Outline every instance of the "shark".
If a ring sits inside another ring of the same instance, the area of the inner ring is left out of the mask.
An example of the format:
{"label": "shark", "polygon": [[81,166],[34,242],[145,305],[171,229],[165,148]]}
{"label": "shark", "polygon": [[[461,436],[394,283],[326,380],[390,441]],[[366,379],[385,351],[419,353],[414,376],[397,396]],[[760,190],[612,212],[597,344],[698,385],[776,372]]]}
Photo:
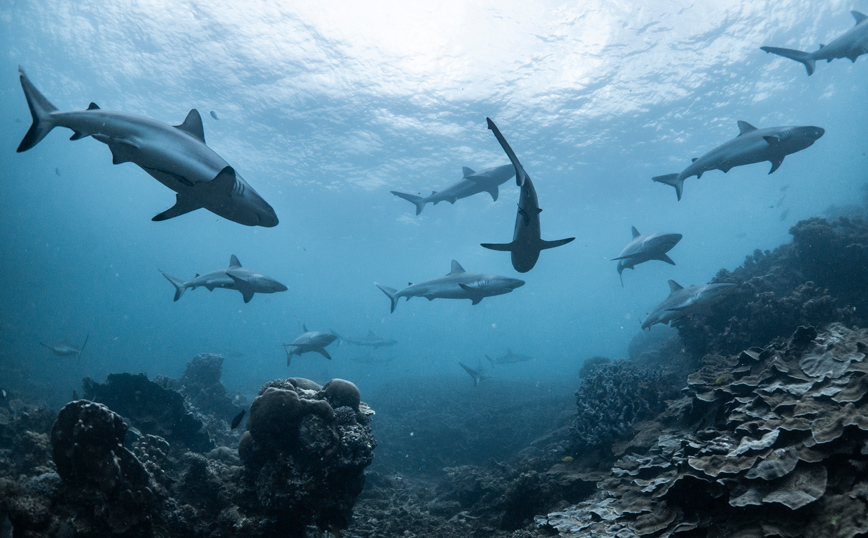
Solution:
{"label": "shark", "polygon": [[654,260],[662,261],[675,266],[675,263],[666,253],[674,247],[682,238],[682,234],[672,233],[663,233],[641,234],[634,225],[631,229],[633,239],[614,260],[618,261],[617,270],[623,287],[622,273],[625,268],[634,269],[635,265]]}
{"label": "shark", "polygon": [[391,312],[395,311],[398,301],[403,296],[407,301],[412,297],[426,297],[429,301],[437,298],[454,299],[469,299],[475,305],[485,298],[509,293],[526,283],[522,280],[493,274],[471,273],[466,272],[456,259],[451,261],[451,271],[445,276],[414,284],[410,283],[405,289],[399,290],[375,283],[376,286],[388,296],[391,302]]}
{"label": "shark", "polygon": [[492,357],[488,355],[484,355],[493,368],[496,364],[514,364],[516,363],[530,361],[532,357],[522,354],[515,353],[509,348],[504,355],[497,357]]}
{"label": "shark", "polygon": [[152,221],[163,221],[203,208],[226,219],[243,225],[270,227],[278,225],[278,219],[272,207],[221,157],[206,145],[201,116],[196,109],[190,110],[183,123],[173,126],[147,118],[124,113],[104,110],[92,102],[86,110],[60,112],[34,85],[19,66],[19,77],[32,116],[33,122],[16,151],[23,152],[35,147],[54,127],[64,127],[73,130],[71,141],[91,137],[107,145],[112,153],[113,164],[134,163],[165,186],[176,192],[176,202],[171,208],[153,217]]}
{"label": "shark", "polygon": [[73,357],[79,360],[85,348],[89,338],[89,333],[85,339],[81,347],[76,347],[67,343],[64,343],[56,345],[51,345],[40,342],[40,344],[50,350],[54,355],[62,357]]}
{"label": "shark", "polygon": [[293,355],[297,355],[301,356],[303,353],[314,352],[320,353],[326,358],[331,360],[332,358],[325,348],[337,339],[337,335],[316,331],[309,331],[303,324],[303,333],[290,344],[284,344],[284,348],[287,356],[287,366],[289,366]]}
{"label": "shark", "polygon": [[535,265],[542,250],[553,248],[564,245],[573,241],[574,237],[552,241],[542,240],[539,215],[542,210],[539,206],[537,194],[531,179],[519,161],[516,155],[496,125],[490,118],[486,118],[488,129],[492,130],[496,138],[509,158],[515,170],[516,184],[521,187],[519,196],[518,209],[515,223],[513,241],[505,244],[487,243],[480,244],[485,248],[497,251],[510,251],[512,264],[516,271],[523,273],[530,271]]}
{"label": "shark", "polygon": [[499,193],[498,188],[515,174],[513,165],[503,165],[477,172],[470,168],[463,167],[463,178],[459,181],[440,191],[433,191],[431,195],[425,197],[394,191],[389,191],[394,195],[413,203],[416,208],[416,215],[419,215],[428,203],[435,205],[442,201],[446,201],[453,205],[458,199],[466,198],[480,192],[488,192],[494,201],[497,201]]}
{"label": "shark", "polygon": [[744,121],[738,121],[739,135],[696,159],[682,172],[653,177],[653,181],[672,185],[676,190],[677,199],[681,200],[684,180],[694,175],[701,179],[704,172],[717,169],[726,173],[733,167],[768,161],[772,164],[769,174],[775,172],[781,165],[786,156],[808,148],[826,132],[823,128],[812,126],[787,126],[763,128],[759,129]]}
{"label": "shark", "polygon": [[855,20],[855,26],[850,29],[827,45],[820,45],[819,49],[810,53],[792,49],[765,46],[760,47],[763,51],[781,56],[801,63],[805,66],[808,76],[814,73],[816,60],[825,60],[830,63],[833,59],[846,58],[854,62],[860,56],[868,52],[868,16],[855,10],[850,12]]}
{"label": "shark", "polygon": [[344,342],[358,346],[367,346],[376,349],[394,345],[398,343],[396,340],[388,339],[380,337],[371,330],[369,330],[366,336],[356,338],[339,336],[335,331],[330,331],[337,336],[341,343]]}
{"label": "shark", "polygon": [[685,288],[673,280],[669,280],[670,292],[669,296],[654,308],[642,322],[641,326],[643,330],[648,329],[655,324],[668,324],[672,321],[682,318],[688,315],[708,313],[710,309],[727,295],[736,289],[736,285],[729,283],[695,285]]}
{"label": "shark", "polygon": [[187,289],[195,289],[199,287],[204,287],[211,291],[217,288],[221,288],[235,290],[241,293],[245,303],[249,302],[253,297],[255,293],[273,293],[287,291],[287,287],[281,283],[269,277],[249,270],[243,267],[237,257],[233,253],[230,257],[229,268],[209,272],[202,275],[197,274],[192,280],[185,282],[162,271],[163,276],[172,283],[175,289],[174,301],[178,301]]}
{"label": "shark", "polygon": [[459,365],[470,375],[474,383],[474,387],[478,387],[482,379],[486,379],[489,377],[480,365],[475,369],[472,368],[459,361]]}

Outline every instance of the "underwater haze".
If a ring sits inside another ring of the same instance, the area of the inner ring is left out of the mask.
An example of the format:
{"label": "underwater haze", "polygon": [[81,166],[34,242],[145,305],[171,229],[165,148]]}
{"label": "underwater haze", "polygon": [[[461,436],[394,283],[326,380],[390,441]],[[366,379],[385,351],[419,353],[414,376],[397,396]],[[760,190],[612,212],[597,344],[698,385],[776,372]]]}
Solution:
{"label": "underwater haze", "polygon": [[[510,350],[533,360],[497,368],[491,375],[535,384],[575,377],[584,359],[594,356],[624,357],[645,316],[669,294],[669,278],[685,286],[707,283],[722,268],[733,269],[756,249],[771,249],[790,240],[788,229],[798,221],[862,199],[868,164],[867,60],[823,62],[809,78],[801,64],[759,50],[763,44],[811,51],[854,26],[850,10],[868,12],[868,0],[499,2],[254,2],[5,0],[0,6],[0,152],[3,192],[0,209],[3,242],[1,303],[3,388],[36,394],[54,408],[64,404],[85,375],[101,381],[108,373],[126,371],[178,377],[191,357],[206,351],[225,355],[223,384],[252,397],[262,383],[278,377],[349,378],[365,390],[428,378],[470,393],[474,383],[458,363],[474,366]],[[205,140],[273,207],[281,223],[275,228],[245,227],[202,209],[160,223],[150,219],[175,204],[175,194],[132,163],[113,165],[109,148],[91,138],[70,142],[71,131],[58,127],[30,151],[15,153],[32,120],[18,77],[18,65],[60,111],[86,110],[88,103],[177,125],[193,107],[202,113]],[[497,202],[487,193],[427,207],[421,212],[389,191],[428,195],[462,179],[462,166],[480,170],[510,163],[486,123],[486,116],[496,122],[538,189],[543,239],[577,238],[573,243],[543,252],[533,271],[517,274],[507,254],[479,246],[512,240],[519,190],[513,179],[502,185]],[[695,158],[738,135],[738,119],[762,127],[799,125],[823,127],[825,135],[803,151],[788,156],[773,175],[768,161],[687,179],[683,198],[650,177],[682,171]],[[375,283],[397,288],[448,274],[453,258],[468,271],[522,278],[526,285],[473,306],[469,300],[401,300],[394,311]],[[184,279],[228,266],[233,253],[245,267],[286,284],[285,293],[258,294],[246,305],[237,291],[194,289],[174,303],[174,289],[159,271]],[[622,288],[614,260],[631,239],[631,225],[643,233],[681,233],[684,238],[669,253],[676,266],[652,261],[624,271]],[[302,334],[302,326],[355,338],[372,332],[399,343],[376,350],[336,342],[327,348],[333,359],[306,353],[287,366],[283,346]],[[80,359],[57,357],[39,343],[79,345],[88,338]]]}

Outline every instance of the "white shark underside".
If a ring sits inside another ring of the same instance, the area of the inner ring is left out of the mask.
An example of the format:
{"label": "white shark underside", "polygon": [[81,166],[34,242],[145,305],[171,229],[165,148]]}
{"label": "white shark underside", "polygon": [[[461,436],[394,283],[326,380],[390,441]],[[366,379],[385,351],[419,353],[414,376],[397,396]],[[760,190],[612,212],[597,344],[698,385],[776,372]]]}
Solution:
{"label": "white shark underside", "polygon": [[270,227],[277,226],[278,220],[273,209],[231,166],[205,144],[202,122],[198,111],[192,109],[182,124],[172,126],[150,119],[128,114],[103,110],[93,103],[84,111],[59,112],[39,91],[19,67],[20,80],[34,121],[17,150],[22,152],[32,148],[55,127],[65,127],[74,131],[71,140],[78,140],[89,136],[108,145],[112,153],[113,164],[132,162],[163,184],[177,193],[175,206],[153,218],[156,222],[169,219],[203,208],[229,220],[245,225]]}
{"label": "white shark underside", "polygon": [[498,198],[498,187],[512,177],[515,173],[513,165],[504,165],[477,172],[467,167],[463,168],[463,179],[440,191],[433,191],[429,197],[423,197],[395,191],[389,191],[394,195],[411,202],[416,206],[416,216],[421,213],[426,204],[430,203],[435,205],[442,201],[446,201],[453,205],[458,199],[465,198],[481,192],[488,192],[495,202]]}
{"label": "white shark underside", "polygon": [[681,200],[684,179],[695,175],[700,179],[704,172],[717,169],[726,173],[733,167],[768,161],[772,164],[769,174],[775,172],[780,166],[787,155],[798,152],[810,146],[825,133],[824,129],[812,126],[783,126],[758,129],[746,121],[738,121],[739,135],[696,159],[680,173],[653,177],[653,181],[667,184],[675,187],[678,200]]}
{"label": "white shark underside", "polygon": [[524,281],[517,279],[490,274],[470,273],[466,272],[456,260],[452,260],[450,273],[445,276],[415,284],[411,284],[400,291],[392,288],[375,283],[378,288],[391,299],[391,313],[395,310],[398,301],[402,296],[408,300],[412,297],[423,297],[431,300],[439,298],[446,299],[470,299],[473,305],[477,304],[484,298],[509,293],[515,289],[524,285]]}
{"label": "white shark underside", "polygon": [[482,243],[481,246],[493,250],[511,252],[512,265],[518,272],[523,273],[530,271],[535,265],[542,250],[558,247],[573,241],[575,237],[552,241],[542,240],[539,215],[543,211],[539,207],[537,194],[531,180],[512,149],[495,124],[490,118],[486,118],[488,127],[493,133],[514,166],[517,185],[521,187],[517,214],[515,224],[513,242],[504,244]]}
{"label": "white shark underside", "polygon": [[792,49],[765,46],[761,47],[761,50],[797,61],[804,65],[809,76],[814,73],[816,60],[825,60],[830,63],[833,59],[846,58],[854,62],[858,57],[864,54],[868,54],[868,16],[856,11],[850,11],[856,22],[855,26],[828,44],[820,46],[818,50],[810,53]]}

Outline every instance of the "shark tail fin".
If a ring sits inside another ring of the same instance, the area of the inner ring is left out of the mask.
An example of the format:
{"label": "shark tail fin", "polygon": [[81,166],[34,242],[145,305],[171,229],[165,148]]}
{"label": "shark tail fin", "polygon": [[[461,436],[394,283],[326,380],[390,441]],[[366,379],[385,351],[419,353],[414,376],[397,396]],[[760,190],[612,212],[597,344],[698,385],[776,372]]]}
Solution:
{"label": "shark tail fin", "polygon": [[473,369],[464,364],[459,361],[459,365],[473,378],[474,387],[478,387],[480,383],[481,379],[481,371]]}
{"label": "shark tail fin", "polygon": [[187,288],[184,282],[177,278],[160,271],[163,276],[172,283],[176,290],[174,297],[174,301],[178,301],[181,297]]}
{"label": "shark tail fin", "polygon": [[376,286],[388,296],[391,302],[391,312],[394,312],[398,302],[397,291],[396,289],[375,283]]}
{"label": "shark tail fin", "polygon": [[667,184],[673,186],[676,190],[677,200],[678,198],[679,202],[682,196],[684,178],[680,178],[680,174],[674,173],[660,176],[656,176],[652,178],[653,181]]}
{"label": "shark tail fin", "polygon": [[574,237],[552,241],[541,240],[541,250],[554,248],[570,243],[576,238]]}
{"label": "shark tail fin", "polygon": [[81,357],[81,356],[86,346],[89,339],[89,333],[88,333],[81,348],[79,350],[77,356],[77,361],[79,361],[80,363]]}
{"label": "shark tail fin", "polygon": [[397,191],[389,191],[394,195],[411,202],[416,206],[416,215],[419,215],[423,210],[426,203],[424,198],[417,196],[399,192]]}
{"label": "shark tail fin", "polygon": [[800,62],[804,65],[809,76],[813,74],[815,67],[815,59],[808,53],[801,51],[792,49],[762,46],[761,50]]}
{"label": "shark tail fin", "polygon": [[19,71],[20,81],[32,116],[33,122],[30,128],[25,135],[16,151],[23,152],[33,147],[43,139],[56,125],[51,115],[58,110],[32,83],[19,65]]}

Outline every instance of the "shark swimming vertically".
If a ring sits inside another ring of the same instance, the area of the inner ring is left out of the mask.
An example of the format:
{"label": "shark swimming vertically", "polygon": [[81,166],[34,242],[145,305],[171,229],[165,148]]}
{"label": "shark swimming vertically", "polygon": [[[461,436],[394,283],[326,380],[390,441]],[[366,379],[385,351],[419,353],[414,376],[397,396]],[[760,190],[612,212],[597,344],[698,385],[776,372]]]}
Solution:
{"label": "shark swimming vertically", "polygon": [[108,145],[113,157],[113,164],[132,162],[170,189],[176,192],[176,202],[173,207],[153,217],[153,221],[163,221],[203,208],[231,221],[250,226],[274,227],[279,223],[272,207],[222,158],[206,145],[201,117],[196,108],[190,111],[183,123],[173,126],[142,117],[124,113],[107,111],[92,103],[86,110],[60,112],[33,84],[19,66],[20,81],[34,122],[18,146],[17,152],[29,150],[38,143],[55,127],[65,127],[74,131],[71,140],[78,140],[89,136]]}
{"label": "shark swimming vertically", "polygon": [[210,291],[219,288],[235,290],[241,293],[246,304],[250,301],[255,293],[273,293],[287,291],[287,287],[274,279],[242,267],[237,257],[233,254],[230,258],[229,268],[209,272],[202,275],[197,275],[191,280],[186,282],[160,271],[163,276],[172,283],[176,290],[173,301],[178,301],[187,289],[194,289],[198,287],[204,287]]}
{"label": "shark swimming vertically", "polygon": [[529,175],[525,171],[512,149],[495,124],[490,118],[486,118],[488,128],[492,130],[496,138],[514,166],[517,185],[521,187],[513,239],[511,243],[502,244],[488,243],[482,243],[481,246],[493,250],[511,252],[511,259],[513,267],[520,273],[528,272],[534,267],[542,250],[558,247],[573,241],[574,237],[552,241],[542,241],[539,214],[543,211],[539,207],[537,194]]}
{"label": "shark swimming vertically", "polygon": [[525,284],[522,280],[491,274],[467,273],[456,260],[452,260],[450,273],[445,276],[414,284],[410,284],[400,291],[390,287],[374,283],[391,300],[391,313],[395,310],[399,298],[424,297],[430,301],[437,298],[460,299],[470,299],[473,305],[477,304],[484,298],[508,293]]}
{"label": "shark swimming vertically", "polygon": [[686,289],[673,280],[669,280],[670,294],[667,298],[655,307],[642,322],[641,326],[643,330],[648,329],[655,324],[668,324],[672,321],[682,318],[688,315],[700,313],[709,313],[712,307],[727,295],[735,290],[737,285],[729,283],[694,285]]}
{"label": "shark swimming vertically", "polygon": [[632,240],[613,261],[618,260],[617,270],[623,287],[622,271],[626,268],[633,269],[637,265],[652,260],[659,260],[675,266],[675,263],[666,253],[674,247],[682,238],[682,234],[672,233],[664,233],[640,234],[636,228],[632,227]]}
{"label": "shark swimming vertically", "polygon": [[316,352],[331,360],[332,358],[325,348],[337,339],[337,335],[316,331],[309,331],[303,324],[303,334],[298,337],[290,344],[284,344],[284,348],[287,356],[287,366],[290,365],[293,355],[302,355],[303,353]]}
{"label": "shark swimming vertically", "polygon": [[495,202],[498,198],[498,187],[515,175],[514,167],[510,164],[496,167],[477,172],[467,167],[463,167],[463,178],[459,181],[440,191],[433,191],[431,195],[425,197],[394,191],[389,191],[394,195],[411,202],[416,206],[416,216],[421,213],[426,204],[430,203],[435,205],[442,201],[446,201],[453,204],[459,199],[468,197],[481,192],[488,192]]}
{"label": "shark swimming vertically", "polygon": [[704,172],[717,169],[726,173],[733,167],[768,161],[772,164],[769,175],[778,169],[786,156],[808,148],[826,132],[823,128],[812,126],[787,126],[763,128],[759,129],[744,121],[738,121],[739,135],[696,159],[686,168],[682,172],[653,177],[653,181],[668,184],[675,188],[678,201],[682,196],[684,179],[695,175],[700,179]]}
{"label": "shark swimming vertically", "polygon": [[820,45],[819,49],[810,53],[792,49],[765,46],[761,47],[761,50],[800,62],[805,66],[808,76],[812,75],[815,69],[815,62],[819,60],[830,62],[834,59],[847,58],[853,62],[861,55],[868,53],[868,16],[855,10],[850,12],[856,21],[855,26],[826,45]]}

